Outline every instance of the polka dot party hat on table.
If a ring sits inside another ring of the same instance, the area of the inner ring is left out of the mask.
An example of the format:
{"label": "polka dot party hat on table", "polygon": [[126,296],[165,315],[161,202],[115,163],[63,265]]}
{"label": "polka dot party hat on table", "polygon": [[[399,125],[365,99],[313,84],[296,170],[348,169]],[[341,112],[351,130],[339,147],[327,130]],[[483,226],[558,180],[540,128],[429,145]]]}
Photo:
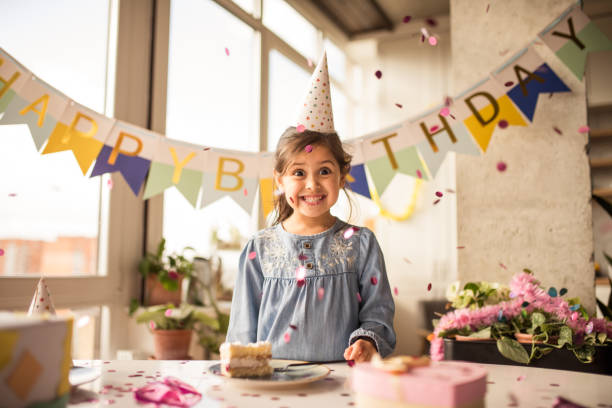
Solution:
{"label": "polka dot party hat on table", "polygon": [[332,110],[330,88],[326,53],[324,52],[322,58],[313,72],[303,105],[300,110],[296,125],[297,129],[316,131],[324,133],[331,133],[335,132]]}
{"label": "polka dot party hat on table", "polygon": [[56,314],[52,299],[50,293],[46,284],[42,276],[37,285],[35,293],[33,297],[29,308],[28,315],[48,313],[55,315]]}

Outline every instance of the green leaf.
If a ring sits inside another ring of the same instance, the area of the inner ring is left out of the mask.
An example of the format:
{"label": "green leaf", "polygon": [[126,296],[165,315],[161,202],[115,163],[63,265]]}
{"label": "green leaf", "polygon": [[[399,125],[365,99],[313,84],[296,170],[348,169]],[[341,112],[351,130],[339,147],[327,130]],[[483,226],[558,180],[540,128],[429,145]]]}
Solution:
{"label": "green leaf", "polygon": [[470,334],[469,337],[483,339],[491,338],[491,328],[490,326],[476,332]]}
{"label": "green leaf", "polygon": [[219,330],[220,326],[219,321],[216,319],[201,312],[195,312],[194,314],[194,318],[199,321],[203,324],[213,329],[214,330]]}
{"label": "green leaf", "polygon": [[134,298],[133,297],[130,301],[129,310],[129,316],[131,317],[138,308],[139,307],[139,303],[138,299]]}
{"label": "green leaf", "polygon": [[607,338],[607,334],[605,333],[598,333],[597,335],[597,339],[599,343],[604,344]]}
{"label": "green leaf", "polygon": [[595,350],[594,346],[588,345],[581,347],[573,350],[576,356],[581,362],[586,363],[591,363],[595,354]]}
{"label": "green leaf", "polygon": [[546,319],[546,318],[542,313],[538,312],[534,312],[531,317],[532,325],[532,329],[534,329],[540,326],[545,323]]}
{"label": "green leaf", "polygon": [[508,337],[503,337],[497,341],[497,347],[500,353],[505,357],[513,361],[525,364],[529,364],[529,356],[527,352],[523,346],[519,342]]}
{"label": "green leaf", "polygon": [[475,295],[479,290],[479,286],[476,283],[470,282],[469,282],[465,284],[464,289],[465,290],[472,290]]}
{"label": "green leaf", "polygon": [[558,342],[557,344],[560,346],[566,345],[564,344],[572,345],[572,332],[571,328],[567,326],[563,326],[560,330]]}
{"label": "green leaf", "polygon": [[526,268],[524,268],[523,271],[529,274],[533,274],[533,273],[530,269]]}

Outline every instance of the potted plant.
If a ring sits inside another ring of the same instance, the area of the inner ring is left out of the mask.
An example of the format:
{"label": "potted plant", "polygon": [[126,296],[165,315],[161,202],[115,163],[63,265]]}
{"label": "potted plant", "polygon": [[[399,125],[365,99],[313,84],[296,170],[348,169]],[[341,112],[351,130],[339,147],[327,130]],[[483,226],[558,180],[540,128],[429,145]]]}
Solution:
{"label": "potted plant", "polygon": [[221,327],[219,316],[215,317],[210,316],[195,306],[186,304],[182,304],[178,307],[170,303],[165,305],[157,305],[146,308],[137,314],[135,318],[138,323],[148,323],[150,329],[154,338],[154,346],[155,352],[154,357],[159,360],[168,360],[189,359],[188,352],[193,330],[199,331],[207,327],[212,333],[217,333]]}
{"label": "potted plant", "polygon": [[181,290],[183,279],[192,276],[194,268],[193,262],[184,256],[185,251],[193,249],[189,247],[184,248],[182,254],[177,254],[165,255],[165,239],[162,238],[157,248],[156,253],[147,253],[141,260],[139,264],[139,271],[145,280],[145,305],[159,305],[170,303],[177,305],[181,303]]}

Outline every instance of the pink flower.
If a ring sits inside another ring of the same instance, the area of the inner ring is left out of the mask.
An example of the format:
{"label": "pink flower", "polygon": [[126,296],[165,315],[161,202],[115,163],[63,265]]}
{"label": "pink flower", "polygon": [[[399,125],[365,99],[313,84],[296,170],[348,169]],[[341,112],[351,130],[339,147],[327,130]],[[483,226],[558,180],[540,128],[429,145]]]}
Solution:
{"label": "pink flower", "polygon": [[155,330],[156,329],[156,325],[154,321],[152,320],[150,320],[149,323],[149,327],[151,330]]}
{"label": "pink flower", "polygon": [[443,359],[444,355],[444,346],[443,339],[439,338],[437,336],[432,339],[430,349],[430,356],[433,361],[440,361]]}
{"label": "pink flower", "polygon": [[172,317],[172,309],[167,309],[164,313],[165,316],[168,317]]}
{"label": "pink flower", "polygon": [[168,273],[169,278],[174,279],[172,280],[177,280],[179,276],[177,272],[174,270],[169,270]]}

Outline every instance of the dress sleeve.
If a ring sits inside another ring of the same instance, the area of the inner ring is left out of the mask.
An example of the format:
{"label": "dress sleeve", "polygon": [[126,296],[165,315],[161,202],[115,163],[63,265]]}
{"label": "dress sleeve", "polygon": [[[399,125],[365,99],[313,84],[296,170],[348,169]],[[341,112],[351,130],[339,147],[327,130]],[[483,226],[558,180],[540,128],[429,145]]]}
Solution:
{"label": "dress sleeve", "polygon": [[[240,342],[244,344],[257,341],[257,336],[258,318],[260,306],[263,281],[263,276],[257,254],[255,251],[255,242],[252,238],[247,244],[240,255],[238,272],[233,293],[230,315],[230,319],[226,341],[229,342]],[[254,252],[256,256],[251,260],[249,255]]]}
{"label": "dress sleeve", "polygon": [[395,307],[386,271],[383,255],[379,245],[374,235],[370,230],[363,228],[360,235],[359,272],[359,291],[361,298],[359,314],[360,327],[352,333],[349,339],[349,344],[354,343],[359,337],[366,337],[373,340],[379,353],[384,357],[388,355],[395,349],[396,337],[393,325]]}

